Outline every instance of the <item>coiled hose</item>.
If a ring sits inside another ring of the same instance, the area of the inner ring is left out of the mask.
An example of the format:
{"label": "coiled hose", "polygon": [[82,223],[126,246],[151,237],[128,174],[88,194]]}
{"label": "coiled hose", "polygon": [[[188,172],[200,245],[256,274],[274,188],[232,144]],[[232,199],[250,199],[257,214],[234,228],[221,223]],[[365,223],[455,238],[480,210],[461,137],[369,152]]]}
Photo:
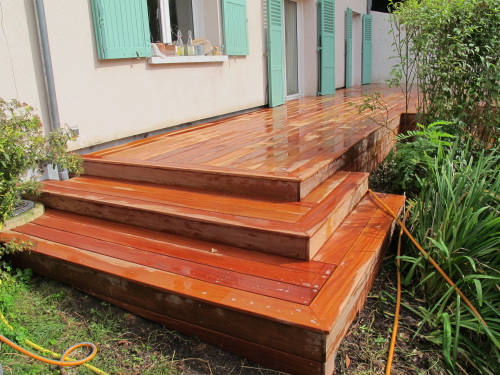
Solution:
{"label": "coiled hose", "polygon": [[[51,354],[54,358],[60,358],[60,360],[56,360],[39,355],[21,347],[4,336],[0,334],[0,341],[3,342],[16,350],[32,358],[48,364],[59,366],[62,375],[66,375],[65,366],[76,366],[83,365],[95,373],[101,375],[108,375],[108,374],[97,368],[86,363],[95,357],[97,353],[97,347],[92,343],[88,342],[84,342],[74,345],[69,348],[60,356],[57,354],[34,343],[27,339],[25,339],[26,344],[35,349],[42,352]],[[92,352],[86,357],[80,360],[76,360],[66,357],[72,352],[81,347],[88,347],[92,349]],[[6,327],[13,331],[13,328],[6,319],[2,313],[0,313],[0,319]]]}

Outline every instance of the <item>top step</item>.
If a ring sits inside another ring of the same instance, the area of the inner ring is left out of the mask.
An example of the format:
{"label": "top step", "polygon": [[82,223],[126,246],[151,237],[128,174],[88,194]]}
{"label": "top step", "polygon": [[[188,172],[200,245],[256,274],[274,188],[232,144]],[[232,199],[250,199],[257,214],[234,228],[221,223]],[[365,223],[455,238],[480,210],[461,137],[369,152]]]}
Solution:
{"label": "top step", "polygon": [[[361,171],[368,172],[373,165],[384,157],[389,144],[393,141],[393,134],[387,127],[397,129],[405,103],[399,92],[375,85],[360,93],[317,97],[307,97],[288,102],[279,108],[268,108],[140,140],[89,154],[84,157],[85,174],[91,176],[125,179],[222,193],[275,199],[281,201],[299,201],[339,170]],[[380,100],[388,106],[387,118],[377,122],[387,122],[388,127],[382,126],[372,119],[386,113],[385,109],[360,114],[358,108],[366,99],[363,95],[371,94],[381,92]]]}

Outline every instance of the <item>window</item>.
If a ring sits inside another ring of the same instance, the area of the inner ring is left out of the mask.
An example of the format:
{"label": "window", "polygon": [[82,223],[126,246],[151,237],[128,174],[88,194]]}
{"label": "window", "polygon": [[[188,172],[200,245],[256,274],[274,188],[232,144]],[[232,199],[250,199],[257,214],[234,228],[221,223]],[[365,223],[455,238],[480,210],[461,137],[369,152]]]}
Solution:
{"label": "window", "polygon": [[220,45],[220,39],[218,34],[220,19],[216,0],[148,0],[148,8],[151,38],[151,41],[157,43],[171,43],[176,40],[178,29],[182,33],[184,44],[187,40],[188,30],[193,31],[193,38],[204,38],[208,39],[205,32],[205,20],[206,18],[212,31],[212,44],[216,45]]}
{"label": "window", "polygon": [[248,37],[246,13],[246,0],[96,0],[91,0],[99,59],[106,59],[140,57],[146,57],[151,56],[149,43],[154,42],[170,43],[176,40],[177,29],[181,30],[184,44],[187,40],[187,31],[192,30],[194,38],[202,38],[207,39],[215,46],[223,46],[224,53],[230,55],[248,55]]}

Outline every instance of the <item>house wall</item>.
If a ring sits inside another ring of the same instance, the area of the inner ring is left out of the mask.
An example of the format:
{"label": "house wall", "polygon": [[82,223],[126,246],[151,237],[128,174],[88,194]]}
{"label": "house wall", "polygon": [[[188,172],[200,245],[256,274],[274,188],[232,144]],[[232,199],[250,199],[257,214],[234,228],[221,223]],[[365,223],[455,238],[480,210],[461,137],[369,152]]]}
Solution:
{"label": "house wall", "polygon": [[[264,7],[265,1],[247,0],[248,29],[250,52],[249,56],[229,57],[229,61],[220,63],[176,64],[151,65],[144,59],[99,60],[97,54],[92,13],[90,1],[64,0],[44,1],[59,112],[61,122],[79,130],[79,139],[69,147],[76,150],[162,129],[267,104],[267,63]],[[3,20],[0,38],[0,98],[15,98],[28,103],[37,109],[46,125],[50,122],[45,84],[33,0],[2,0],[0,4]],[[315,95],[318,88],[317,17],[315,0],[297,0],[302,4],[303,56],[303,95]],[[345,87],[345,9],[349,6],[357,13],[366,13],[366,0],[336,0],[336,87]]]}
{"label": "house wall", "polygon": [[[149,65],[145,59],[98,60],[95,42],[94,26],[90,1],[62,0],[44,1],[58,103],[61,122],[78,128],[80,135],[78,141],[71,145],[71,149],[78,149],[172,126],[263,105],[267,102],[265,80],[267,64],[264,56],[262,14],[261,4],[257,1],[247,1],[250,55],[240,57],[230,57],[228,62],[219,63]],[[0,89],[0,97],[16,97],[42,110],[43,122],[49,122],[45,99],[43,76],[39,77],[42,69],[32,0],[2,0],[5,38],[0,38],[3,50],[7,39],[11,51],[14,74],[10,72],[10,62],[5,53],[1,53],[0,74],[3,83]]]}
{"label": "house wall", "polygon": [[[355,13],[366,14],[367,12],[367,0],[336,0],[336,76],[336,87],[338,88],[345,87],[345,58],[346,51],[345,44],[345,12],[348,7],[352,9]],[[361,39],[360,38],[359,42],[353,41],[354,56],[358,59],[360,59],[361,54]],[[361,33],[359,30],[355,34],[357,39],[362,37]],[[354,61],[354,66],[357,66]]]}
{"label": "house wall", "polygon": [[42,118],[48,118],[48,110],[45,92],[44,78],[33,1],[25,0],[1,0],[0,5],[0,17],[2,21],[0,25],[0,98],[6,100],[17,99],[28,104],[37,109]]}
{"label": "house wall", "polygon": [[378,12],[371,12],[373,19],[373,32],[372,77],[372,83],[386,83],[389,78],[392,67],[396,64],[396,60],[390,58],[395,55],[394,48],[392,45],[394,42],[394,38],[392,34],[389,34],[391,28],[389,20],[389,14]]}

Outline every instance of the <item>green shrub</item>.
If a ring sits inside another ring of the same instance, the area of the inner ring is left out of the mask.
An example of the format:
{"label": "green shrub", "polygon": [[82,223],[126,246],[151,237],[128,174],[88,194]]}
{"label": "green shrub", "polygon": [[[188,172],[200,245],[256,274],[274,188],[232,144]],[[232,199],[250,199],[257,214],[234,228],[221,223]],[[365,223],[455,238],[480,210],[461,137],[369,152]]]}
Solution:
{"label": "green shrub", "polygon": [[418,130],[410,131],[405,134],[401,134],[396,136],[398,142],[391,151],[386,159],[375,173],[375,176],[379,176],[380,171],[383,171],[384,184],[389,186],[391,190],[397,192],[406,191],[409,193],[416,193],[420,188],[420,180],[416,177],[423,177],[426,173],[426,164],[429,157],[435,157],[440,147],[444,145],[449,146],[455,137],[447,132],[453,123],[440,121],[426,126],[417,123]]}
{"label": "green shrub", "polygon": [[455,374],[460,368],[483,374],[498,374],[500,359],[500,291],[500,217],[499,213],[500,189],[500,156],[497,149],[483,151],[473,156],[468,144],[457,143],[454,147],[440,147],[435,158],[427,158],[426,167],[427,176],[419,179],[421,193],[413,200],[409,226],[416,239],[465,294],[486,321],[488,327],[483,326],[454,291],[430,264],[416,250],[402,257],[406,284],[414,287],[414,292],[423,301],[417,313],[423,318],[421,324],[427,338],[442,347],[444,358],[448,368]]}
{"label": "green shrub", "polygon": [[0,226],[9,216],[20,199],[20,194],[28,193],[36,193],[40,186],[37,173],[50,164],[56,165],[62,169],[67,169],[73,173],[78,174],[82,172],[82,161],[79,155],[67,152],[67,142],[76,138],[69,128],[61,128],[45,136],[40,118],[33,113],[33,108],[16,100],[8,102],[0,98]]}
{"label": "green shrub", "polygon": [[393,5],[395,25],[393,29],[398,63],[393,71],[398,82],[407,85],[416,77],[419,93],[419,107],[420,121],[426,124],[442,119],[449,119],[467,125],[467,131],[487,144],[496,143],[499,131],[500,117],[499,105],[500,97],[500,0],[407,0]]}

